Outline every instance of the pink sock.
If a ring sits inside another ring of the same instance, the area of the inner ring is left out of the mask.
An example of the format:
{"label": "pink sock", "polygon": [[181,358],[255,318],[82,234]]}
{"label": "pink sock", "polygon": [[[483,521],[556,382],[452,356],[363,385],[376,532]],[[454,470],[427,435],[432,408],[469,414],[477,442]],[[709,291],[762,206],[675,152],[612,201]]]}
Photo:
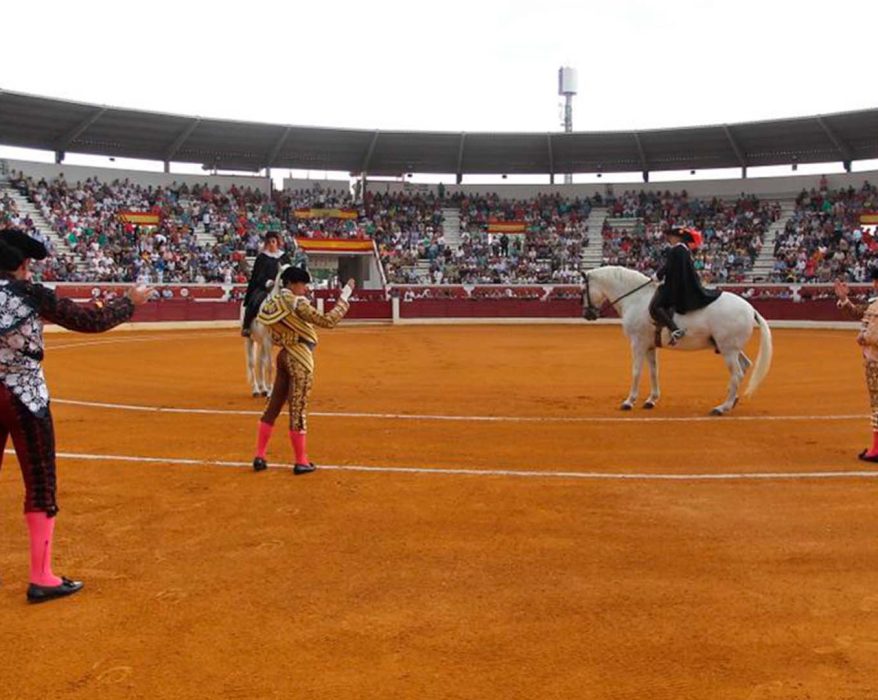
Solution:
{"label": "pink sock", "polygon": [[306,443],[306,433],[301,431],[290,430],[289,434],[292,445],[295,452],[295,463],[300,464],[309,464]]}
{"label": "pink sock", "polygon": [[48,516],[45,512],[27,512],[25,516],[30,536],[30,582],[43,586],[57,586],[61,584],[61,579],[53,574],[51,567],[52,543],[56,518]]}
{"label": "pink sock", "polygon": [[872,445],[870,449],[868,450],[867,455],[872,456],[878,455],[878,431],[873,431],[873,436]]}
{"label": "pink sock", "polygon": [[256,451],[256,456],[260,458],[265,459],[268,444],[273,431],[273,425],[260,421],[259,424]]}

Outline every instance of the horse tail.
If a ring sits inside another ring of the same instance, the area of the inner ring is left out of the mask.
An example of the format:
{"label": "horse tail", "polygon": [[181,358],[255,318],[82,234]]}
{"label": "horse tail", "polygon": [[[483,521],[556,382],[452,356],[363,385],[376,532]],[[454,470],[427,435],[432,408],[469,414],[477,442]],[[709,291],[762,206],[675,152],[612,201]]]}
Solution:
{"label": "horse tail", "polygon": [[755,392],[764,378],[767,374],[771,364],[773,349],[771,331],[766,321],[758,312],[754,310],[755,320],[760,329],[760,346],[759,351],[752,374],[749,380],[745,393],[745,398],[750,398]]}

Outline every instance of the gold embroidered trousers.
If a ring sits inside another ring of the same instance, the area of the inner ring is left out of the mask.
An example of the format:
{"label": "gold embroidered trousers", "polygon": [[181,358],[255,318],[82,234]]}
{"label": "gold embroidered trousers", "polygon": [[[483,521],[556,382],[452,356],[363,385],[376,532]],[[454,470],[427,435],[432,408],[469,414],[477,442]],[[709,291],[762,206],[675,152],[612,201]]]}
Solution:
{"label": "gold embroidered trousers", "polygon": [[277,361],[276,376],[269,401],[261,420],[272,426],[286,402],[289,412],[290,430],[302,432],[307,432],[307,413],[308,403],[313,383],[313,373],[301,364],[293,359],[284,349],[278,353]]}

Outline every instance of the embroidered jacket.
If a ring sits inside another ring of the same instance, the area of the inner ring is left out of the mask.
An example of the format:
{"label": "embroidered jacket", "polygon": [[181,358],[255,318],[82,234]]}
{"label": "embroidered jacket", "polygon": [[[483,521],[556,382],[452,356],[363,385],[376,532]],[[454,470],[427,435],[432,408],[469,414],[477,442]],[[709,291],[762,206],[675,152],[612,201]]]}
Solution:
{"label": "embroidered jacket", "polygon": [[338,299],[333,309],[326,314],[322,314],[310,304],[306,298],[295,296],[289,289],[284,289],[270,297],[261,305],[258,320],[269,329],[274,343],[281,346],[294,360],[304,366],[308,371],[313,372],[314,368],[313,352],[318,341],[314,326],[332,328],[344,317],[349,308],[349,303],[342,299]]}
{"label": "embroidered jacket", "polygon": [[59,299],[53,291],[41,285],[0,276],[0,380],[37,417],[45,417],[49,404],[49,395],[41,365],[44,356],[43,319],[71,330],[82,332],[102,332],[130,319],[134,311],[134,305],[128,297],[115,300],[100,309],[77,304],[68,299]]}
{"label": "embroidered jacket", "polygon": [[878,361],[878,300],[874,300],[861,314],[862,322],[861,328],[858,338],[858,342],[862,346],[864,357],[873,362]]}

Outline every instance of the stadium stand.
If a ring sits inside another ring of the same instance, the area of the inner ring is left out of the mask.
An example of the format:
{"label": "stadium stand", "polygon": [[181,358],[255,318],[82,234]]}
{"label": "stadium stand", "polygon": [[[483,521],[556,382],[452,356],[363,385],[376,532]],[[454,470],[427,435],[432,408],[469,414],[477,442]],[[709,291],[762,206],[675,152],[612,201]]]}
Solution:
{"label": "stadium stand", "polygon": [[756,197],[742,196],[730,202],[716,197],[709,199],[691,198],[687,193],[627,191],[618,197],[611,197],[607,200],[608,216],[603,228],[604,264],[627,266],[648,273],[654,272],[661,263],[661,251],[664,244],[662,231],[674,225],[694,226],[704,233],[704,245],[694,254],[695,264],[706,283],[746,282],[761,250],[769,227],[780,218],[782,210],[778,202],[761,201]]}
{"label": "stadium stand", "polygon": [[830,190],[824,180],[819,188],[801,192],[797,198],[795,210],[776,241],[774,249],[774,266],[771,273],[771,280],[777,282],[829,282],[839,277],[852,282],[861,282],[869,280],[869,268],[878,262],[878,237],[874,226],[865,225],[860,218],[863,213],[878,211],[878,189],[867,181],[861,187]]}
{"label": "stadium stand", "polygon": [[[312,187],[268,193],[257,188],[183,183],[143,184],[130,172],[115,180],[34,177],[12,171],[0,186],[0,226],[21,226],[46,242],[53,255],[35,271],[39,279],[50,281],[126,282],[139,279],[157,283],[242,283],[266,231],[279,231],[291,248],[294,238],[375,240],[386,281],[393,284],[578,284],[582,270],[600,264],[619,264],[652,273],[660,262],[664,227],[677,224],[694,225],[705,232],[705,244],[695,257],[705,281],[719,284],[766,281],[782,283],[827,282],[840,275],[851,281],[866,281],[870,264],[878,261],[878,241],[870,228],[860,225],[859,214],[878,208],[876,188],[868,183],[829,190],[828,183],[785,196],[708,196],[703,188],[696,197],[685,191],[630,191],[566,198],[556,193],[513,197],[488,192],[370,191],[358,202],[348,189]],[[130,212],[158,216],[155,226],[124,219]]]}

